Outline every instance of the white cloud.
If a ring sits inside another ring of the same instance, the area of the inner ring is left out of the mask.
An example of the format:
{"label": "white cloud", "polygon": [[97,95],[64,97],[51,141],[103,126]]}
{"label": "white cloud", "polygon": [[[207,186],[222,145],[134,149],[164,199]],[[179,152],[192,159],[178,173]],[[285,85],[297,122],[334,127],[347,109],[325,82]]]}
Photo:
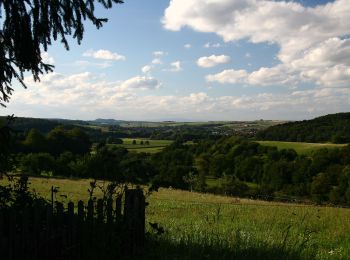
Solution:
{"label": "white cloud", "polygon": [[146,74],[151,72],[152,68],[152,66],[148,65],[145,66],[141,69],[143,73],[145,73]]}
{"label": "white cloud", "polygon": [[166,55],[166,52],[162,51],[154,51],[153,54],[155,56],[159,56],[157,57],[162,56]]}
{"label": "white cloud", "polygon": [[281,65],[277,65],[277,66],[271,68],[267,68],[263,67],[258,70],[253,72],[248,75],[247,79],[247,83],[251,85],[260,85],[264,86],[273,85],[281,85],[292,86],[298,83],[298,77],[287,69],[286,66]]}
{"label": "white cloud", "polygon": [[125,81],[120,85],[120,89],[123,90],[133,90],[131,89],[147,90],[156,89],[160,87],[161,85],[161,83],[156,79],[152,77],[142,76],[136,76]]}
{"label": "white cloud", "polygon": [[190,44],[186,44],[185,43],[184,48],[189,49],[193,46]]}
{"label": "white cloud", "polygon": [[215,74],[208,75],[206,76],[206,80],[209,82],[218,82],[223,84],[230,83],[228,84],[244,83],[246,82],[248,75],[248,73],[244,70],[236,70],[230,69],[232,70],[225,70],[219,73]]}
{"label": "white cloud", "polygon": [[245,55],[246,58],[251,58],[251,53],[247,52]]}
{"label": "white cloud", "polygon": [[144,76],[137,76],[120,82],[108,81],[104,76],[85,72],[80,74],[67,75],[52,73],[43,76],[41,83],[34,83],[31,78],[26,79],[29,88],[25,90],[19,90],[15,92],[12,100],[8,107],[12,112],[22,116],[33,116],[90,119],[101,117],[129,119],[137,119],[186,118],[201,120],[242,120],[263,118],[268,119],[303,119],[334,112],[346,111],[350,102],[350,88],[318,88],[310,90],[291,90],[281,94],[261,93],[248,96],[243,95],[233,96],[211,96],[204,92],[193,92],[183,95],[165,95],[145,94],[147,90],[155,90],[161,86],[160,82],[155,78]]}
{"label": "white cloud", "polygon": [[154,58],[156,59],[153,59],[151,63],[157,65],[163,64],[162,63],[161,59],[157,58]]}
{"label": "white cloud", "polygon": [[48,52],[42,52],[41,54],[42,62],[48,64],[53,65],[55,62],[54,58],[51,56],[50,56]]}
{"label": "white cloud", "polygon": [[211,74],[206,76],[206,80],[209,82],[217,82],[223,84],[236,84],[238,83],[261,86],[280,85],[295,86],[298,82],[298,77],[290,72],[286,71],[286,67],[282,65],[277,66],[272,68],[267,68],[263,67],[256,71],[249,73],[245,70],[233,70],[235,69],[225,70],[216,74]]}
{"label": "white cloud", "polygon": [[206,57],[208,56],[201,57],[197,60],[197,64],[199,67],[208,68],[216,66],[220,64],[224,64],[230,62],[231,58],[229,56],[223,55],[213,55]]}
{"label": "white cloud", "polygon": [[[299,3],[294,1],[248,0],[189,0],[185,1],[177,0],[172,0],[165,12],[162,22],[166,29],[177,31],[184,27],[188,27],[200,32],[217,33],[225,42],[243,40],[247,40],[253,43],[272,43],[278,45],[280,49],[277,57],[280,62],[278,66],[270,68],[262,68],[252,73],[251,79],[246,81],[250,83],[254,82],[264,85],[268,82],[272,84],[279,84],[283,83],[282,77],[286,78],[287,82],[294,81],[295,77],[300,81],[307,81],[324,87],[333,86],[350,86],[349,70],[350,66],[348,62],[350,58],[349,49],[349,39],[344,39],[350,32],[349,20],[350,0],[339,0],[314,7],[306,7]],[[270,80],[264,80],[260,75],[269,74]],[[278,76],[272,76],[278,71],[288,74]],[[258,78],[265,82],[257,82]],[[204,47],[210,47],[209,43]]]}
{"label": "white cloud", "polygon": [[221,47],[221,44],[219,43],[212,43],[208,42],[202,47],[207,48],[217,48]]}
{"label": "white cloud", "polygon": [[163,71],[179,72],[183,70],[182,65],[181,67],[181,62],[179,61],[175,61],[171,63],[170,64],[171,68],[170,69],[166,69]]}
{"label": "white cloud", "polygon": [[97,59],[109,60],[120,61],[125,61],[126,59],[126,57],[117,53],[114,53],[108,50],[101,49],[96,51],[93,50],[89,50],[84,53],[83,54],[84,57],[91,57]]}
{"label": "white cloud", "polygon": [[73,63],[74,64],[69,64],[69,66],[73,66],[78,67],[81,69],[85,69],[91,67],[96,67],[102,69],[108,68],[112,66],[113,66],[112,62],[107,60],[108,61],[100,62],[92,62],[85,60],[78,60]]}

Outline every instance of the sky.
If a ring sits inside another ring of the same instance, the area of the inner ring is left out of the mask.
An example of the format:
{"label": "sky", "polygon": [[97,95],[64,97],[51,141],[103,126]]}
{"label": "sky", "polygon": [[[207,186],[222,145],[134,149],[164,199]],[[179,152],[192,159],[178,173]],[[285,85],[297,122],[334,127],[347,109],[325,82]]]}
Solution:
{"label": "sky", "polygon": [[54,72],[43,76],[39,84],[27,73],[25,81],[29,88],[24,89],[17,83],[13,83],[15,91],[6,108],[0,108],[0,115],[14,114],[18,116],[49,118],[83,119],[108,118],[126,120],[145,120],[160,121],[165,120],[188,121],[245,120],[271,119],[276,120],[301,120],[338,112],[350,111],[350,0],[313,0],[291,1],[251,0],[125,0],[124,4],[116,6],[111,10],[97,9],[98,16],[110,19],[99,31],[87,22],[83,42],[79,46],[72,38],[69,52],[59,42],[53,44],[43,56],[45,61],[56,66]]}

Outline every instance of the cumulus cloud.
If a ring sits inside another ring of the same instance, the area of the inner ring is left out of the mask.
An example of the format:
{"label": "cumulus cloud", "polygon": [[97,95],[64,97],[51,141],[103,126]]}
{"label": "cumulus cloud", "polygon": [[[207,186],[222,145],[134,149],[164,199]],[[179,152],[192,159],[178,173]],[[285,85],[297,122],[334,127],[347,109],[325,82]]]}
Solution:
{"label": "cumulus cloud", "polygon": [[217,48],[221,47],[221,44],[219,43],[212,43],[208,42],[202,46],[205,48]]}
{"label": "cumulus cloud", "polygon": [[41,54],[42,62],[44,63],[53,65],[55,62],[54,58],[51,56],[50,56],[48,52],[42,52]]}
{"label": "cumulus cloud", "polygon": [[[190,0],[186,1],[172,0],[165,12],[162,21],[164,27],[169,30],[177,31],[184,27],[188,27],[200,32],[206,32],[215,33],[227,42],[245,39],[253,43],[272,43],[278,45],[280,49],[277,56],[280,63],[277,68],[260,68],[246,80],[249,84],[254,82],[263,85],[267,83],[278,84],[284,81],[274,73],[278,71],[285,73],[288,82],[293,81],[296,76],[299,80],[311,82],[325,87],[332,86],[350,86],[349,73],[349,61],[350,55],[348,51],[349,40],[345,37],[350,34],[350,27],[348,23],[348,15],[350,11],[350,0],[339,0],[314,7],[305,7],[300,3],[292,1],[252,0],[215,0]],[[269,80],[264,80],[260,75],[269,74]],[[258,78],[265,82],[257,82]],[[210,47],[210,44],[204,46]]]}
{"label": "cumulus cloud", "polygon": [[170,64],[171,68],[170,69],[166,69],[163,71],[179,72],[183,70],[182,66],[180,61],[175,61],[171,63]]}
{"label": "cumulus cloud", "polygon": [[156,79],[152,77],[142,76],[138,76],[131,78],[123,82],[122,83],[119,87],[122,90],[134,90],[132,89],[147,90],[156,89],[160,87],[161,86],[160,82]]}
{"label": "cumulus cloud", "polygon": [[108,68],[112,66],[113,65],[112,62],[107,60],[108,61],[98,62],[93,62],[85,60],[78,60],[73,63],[74,64],[69,64],[69,66],[75,66],[80,68],[81,69],[85,69],[91,67],[96,67],[102,69]]}
{"label": "cumulus cloud", "polygon": [[185,43],[184,48],[189,49],[193,46],[190,44],[186,44]]}
{"label": "cumulus cloud", "polygon": [[67,104],[74,104],[81,105],[93,103],[96,103],[98,99],[103,99],[105,101],[115,96],[119,97],[126,96],[126,93],[133,94],[137,93],[138,91],[153,90],[161,87],[160,81],[152,77],[146,76],[136,76],[123,81],[110,81],[106,80],[105,76],[86,72],[69,75],[66,75],[54,72],[42,76],[41,81],[35,83],[31,77],[25,78],[25,82],[29,87],[28,91],[21,92],[22,97],[30,103],[49,104],[58,104],[62,103]]}
{"label": "cumulus cloud", "polygon": [[229,56],[223,55],[213,55],[206,57],[208,56],[201,57],[197,60],[197,64],[199,67],[208,68],[214,67],[220,64],[224,64],[230,62],[231,58]]}
{"label": "cumulus cloud", "polygon": [[157,58],[153,59],[151,63],[157,65],[158,65],[162,64],[162,60],[160,58]]}
{"label": "cumulus cloud", "polygon": [[225,70],[219,73],[215,74],[211,74],[206,76],[206,80],[209,82],[218,82],[223,84],[230,83],[228,84],[244,83],[246,82],[248,75],[247,71],[243,70],[237,70],[232,69],[228,70]]}
{"label": "cumulus cloud", "polygon": [[154,51],[153,54],[155,56],[159,56],[157,57],[162,56],[166,55],[166,52],[162,51]]}
{"label": "cumulus cloud", "polygon": [[298,82],[299,84],[298,77],[294,74],[290,72],[286,71],[286,66],[280,65],[272,68],[267,68],[263,67],[256,71],[249,73],[245,70],[233,70],[235,69],[225,70],[216,74],[210,74],[205,77],[208,82],[217,82],[223,84],[236,84],[240,83],[259,86],[280,85],[295,86]]}
{"label": "cumulus cloud", "polygon": [[89,50],[83,53],[83,56],[86,57],[91,57],[97,59],[107,60],[120,61],[125,61],[126,59],[126,57],[117,53],[114,53],[108,50],[101,49],[96,51],[93,50]]}
{"label": "cumulus cloud", "polygon": [[148,65],[145,66],[141,69],[143,73],[145,73],[146,74],[151,72],[152,68],[152,66]]}
{"label": "cumulus cloud", "polygon": [[29,89],[16,91],[9,106],[12,112],[24,116],[32,116],[35,111],[36,116],[49,117],[81,118],[90,118],[104,117],[132,119],[189,118],[199,120],[242,120],[263,118],[268,119],[294,119],[318,116],[327,113],[346,111],[350,102],[350,88],[319,88],[308,90],[290,90],[280,94],[262,93],[248,96],[244,95],[230,96],[211,96],[204,92],[194,92],[183,95],[157,95],[145,91],[158,89],[162,85],[157,79],[145,76],[136,76],[124,81],[109,81],[102,75],[86,72],[78,74],[68,75],[53,73],[43,76],[41,83],[34,83],[32,79],[26,79]]}

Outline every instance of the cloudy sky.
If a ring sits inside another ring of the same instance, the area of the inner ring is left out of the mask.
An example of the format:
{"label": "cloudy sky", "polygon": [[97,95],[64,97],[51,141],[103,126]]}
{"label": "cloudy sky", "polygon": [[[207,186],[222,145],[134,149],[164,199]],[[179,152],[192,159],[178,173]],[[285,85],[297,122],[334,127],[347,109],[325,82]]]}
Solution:
{"label": "cloudy sky", "polygon": [[125,0],[124,4],[107,11],[97,10],[100,16],[109,18],[109,22],[101,29],[97,30],[87,23],[85,38],[80,46],[71,40],[71,50],[67,53],[61,44],[54,44],[44,56],[45,61],[55,65],[54,73],[43,76],[41,83],[34,83],[29,75],[26,79],[29,88],[25,90],[15,83],[15,93],[6,109],[0,108],[0,115],[12,114],[35,117],[81,119],[109,118],[131,120],[234,120],[277,119],[300,120],[326,114],[350,111],[350,0],[329,1],[325,0],[284,1],[252,0]]}

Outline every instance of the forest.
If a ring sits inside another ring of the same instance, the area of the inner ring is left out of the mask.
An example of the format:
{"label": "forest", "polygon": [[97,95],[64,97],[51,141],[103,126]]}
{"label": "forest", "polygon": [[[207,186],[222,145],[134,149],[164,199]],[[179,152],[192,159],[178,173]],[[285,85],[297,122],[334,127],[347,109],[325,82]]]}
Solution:
{"label": "forest", "polygon": [[331,114],[313,119],[287,123],[273,126],[261,131],[257,135],[257,139],[261,140],[282,141],[304,142],[317,143],[325,142],[340,143],[350,143],[350,113],[338,113],[336,114]]}
{"label": "forest", "polygon": [[[204,138],[194,143],[189,143],[180,136],[172,143],[159,152],[154,154],[131,152],[124,148],[112,145],[108,145],[104,142],[94,143],[90,140],[89,135],[80,128],[58,126],[45,134],[36,129],[32,129],[25,135],[19,135],[13,134],[13,155],[14,167],[11,171],[37,176],[52,176],[76,178],[91,178],[109,180],[121,183],[152,184],[152,188],[166,187],[252,198],[262,198],[270,200],[277,200],[284,196],[292,199],[339,205],[350,205],[350,145],[339,148],[329,149],[319,149],[307,155],[299,155],[292,149],[279,149],[275,147],[265,146],[243,137],[236,137]],[[217,185],[208,185],[208,179],[213,179],[217,181]]]}

